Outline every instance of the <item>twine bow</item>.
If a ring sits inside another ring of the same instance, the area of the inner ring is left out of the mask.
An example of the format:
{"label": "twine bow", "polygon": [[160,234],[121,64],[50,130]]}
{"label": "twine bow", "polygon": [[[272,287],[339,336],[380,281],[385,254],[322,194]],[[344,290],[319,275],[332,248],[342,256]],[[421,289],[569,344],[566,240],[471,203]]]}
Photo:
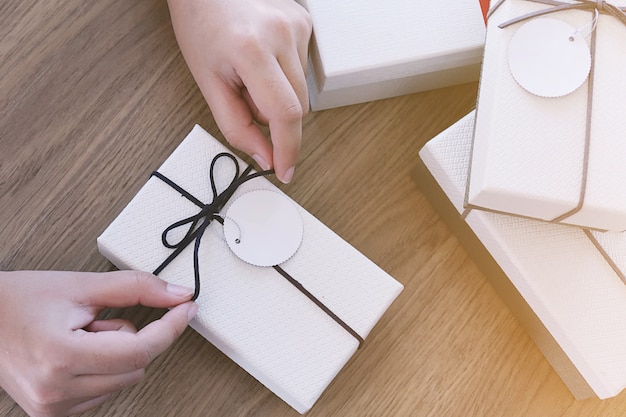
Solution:
{"label": "twine bow", "polygon": [[[501,24],[497,27],[504,28],[513,24],[536,17],[560,11],[571,10],[582,10],[597,11],[598,13],[610,15],[619,20],[626,25],[626,8],[622,8],[604,0],[572,0],[574,3],[555,0],[523,0],[526,1],[553,6],[553,7],[541,10],[534,11],[512,19]],[[488,14],[489,18],[506,0],[499,0],[491,9]]]}

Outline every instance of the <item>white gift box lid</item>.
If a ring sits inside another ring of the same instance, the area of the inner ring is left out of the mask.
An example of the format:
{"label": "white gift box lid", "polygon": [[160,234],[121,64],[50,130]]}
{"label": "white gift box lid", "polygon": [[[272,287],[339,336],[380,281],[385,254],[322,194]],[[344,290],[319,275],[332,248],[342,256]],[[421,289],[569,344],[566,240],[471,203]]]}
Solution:
{"label": "white gift box lid", "polygon": [[[199,311],[190,325],[248,372],[302,414],[310,409],[328,385],[354,353],[359,344],[355,338],[271,267],[257,267],[240,260],[229,248],[221,225],[214,220],[205,231],[199,248],[200,294],[198,298]],[[222,212],[226,211],[241,196],[255,190],[268,190],[281,195],[294,205],[302,219],[303,227],[302,243],[295,254],[279,266],[364,339],[402,289],[402,285],[289,198],[264,177],[248,181],[239,187]],[[200,209],[166,183],[152,176],[121,213],[97,239],[100,252],[120,269],[154,271],[173,252],[161,244],[161,233],[171,224],[197,213]],[[206,204],[213,200],[209,176],[209,168],[214,157],[229,150],[197,125],[157,171]],[[193,243],[158,274],[163,280],[194,288]],[[233,164],[219,162],[215,166],[215,175],[218,191],[226,188],[233,176]],[[246,164],[236,157],[243,170]]]}
{"label": "white gift box lid", "polygon": [[[502,28],[497,27],[502,23],[534,11],[551,9],[550,5],[524,0],[506,0],[489,17],[479,94],[467,201],[470,205],[523,216],[602,230],[626,231],[626,170],[623,163],[626,158],[626,119],[623,114],[626,92],[626,84],[622,79],[626,65],[626,25],[611,15],[600,14],[597,23],[593,23],[593,10],[573,10],[561,11],[530,19],[534,21],[554,19],[572,26],[572,33],[578,29],[585,35],[595,26],[597,41],[593,74],[581,86],[569,94],[559,97],[541,97],[530,93],[516,81],[511,72],[509,55],[511,40],[529,20]],[[610,0],[613,5],[626,6],[625,0]],[[590,83],[592,87],[592,99],[588,102]],[[587,110],[592,117],[587,124]]]}
{"label": "white gift box lid", "polygon": [[479,0],[359,0],[299,0],[312,16],[313,28],[308,80],[312,110],[318,110],[369,101],[478,80],[485,35],[485,25]]}
{"label": "white gift box lid", "polygon": [[545,334],[535,339],[550,361],[555,358],[555,350],[562,350],[570,364],[563,364],[562,357],[551,363],[565,380],[576,372],[600,399],[615,396],[626,387],[626,288],[623,280],[626,269],[626,233],[590,231],[580,228],[463,207],[475,114],[472,113],[427,143],[420,152],[420,157],[447,197],[503,271],[549,334],[550,343],[546,342]]}

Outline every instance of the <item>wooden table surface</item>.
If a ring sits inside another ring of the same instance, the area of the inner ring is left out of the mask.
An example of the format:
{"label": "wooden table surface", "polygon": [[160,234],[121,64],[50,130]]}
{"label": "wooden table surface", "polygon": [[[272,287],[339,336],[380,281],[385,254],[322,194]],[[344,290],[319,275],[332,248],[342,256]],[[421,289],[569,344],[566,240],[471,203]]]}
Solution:
{"label": "wooden table surface", "polygon": [[[305,118],[302,156],[293,182],[281,189],[406,286],[404,291],[368,337],[365,347],[355,355],[307,415],[318,416],[618,416],[626,409],[626,393],[610,400],[575,400],[417,187],[411,175],[423,143],[473,109],[478,85],[471,84],[311,114]],[[97,251],[95,240],[196,122],[221,139],[210,113],[179,52],[164,0],[32,1],[3,0],[0,9],[0,270],[39,269],[106,271],[113,268]],[[119,394],[86,416],[294,416],[299,415],[189,328],[175,344],[150,365],[144,382]],[[138,307],[119,313],[141,324],[161,315],[162,311]],[[0,391],[0,416],[24,416],[9,396]]]}

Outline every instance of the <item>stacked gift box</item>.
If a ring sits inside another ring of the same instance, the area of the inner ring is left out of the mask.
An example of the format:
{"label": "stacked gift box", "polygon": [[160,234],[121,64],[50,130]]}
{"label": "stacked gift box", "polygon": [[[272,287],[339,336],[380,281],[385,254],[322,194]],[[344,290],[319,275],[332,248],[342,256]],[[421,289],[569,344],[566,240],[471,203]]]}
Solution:
{"label": "stacked gift box", "polygon": [[426,144],[419,154],[423,164],[417,174],[420,185],[454,230],[575,396],[609,398],[626,389],[626,182],[623,160],[626,156],[626,122],[621,105],[626,97],[626,84],[619,79],[626,68],[626,1],[503,0],[491,5],[476,110]]}
{"label": "stacked gift box", "polygon": [[349,0],[298,0],[311,14],[313,25],[313,35],[310,50],[309,70],[307,76],[311,106],[314,111],[370,101],[458,84],[476,81],[479,77],[485,34],[484,12],[487,7],[487,0],[450,0],[442,1],[420,0],[361,0],[356,2]]}

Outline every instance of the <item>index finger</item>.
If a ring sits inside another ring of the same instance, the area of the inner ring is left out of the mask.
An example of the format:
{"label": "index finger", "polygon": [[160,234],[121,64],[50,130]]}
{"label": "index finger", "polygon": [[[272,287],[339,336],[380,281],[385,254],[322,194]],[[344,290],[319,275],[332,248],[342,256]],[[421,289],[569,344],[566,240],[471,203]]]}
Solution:
{"label": "index finger", "polygon": [[75,331],[78,339],[74,346],[75,367],[77,375],[94,374],[120,374],[147,367],[156,357],[164,351],[182,334],[191,318],[197,313],[198,305],[192,302],[187,302],[179,305],[168,311],[163,317],[150,323],[136,333],[131,333],[123,331],[103,331],[95,333],[80,331]]}
{"label": "index finger", "polygon": [[[276,58],[268,54],[262,64],[257,64],[265,71],[253,71],[241,74],[244,83],[252,100],[261,113],[268,119],[273,147],[273,162],[277,177],[283,182],[287,183],[291,180],[300,149],[302,134],[302,119],[308,107],[304,108],[294,87],[283,70]],[[306,83],[303,74],[297,83],[305,85],[297,88],[306,90]]]}
{"label": "index finger", "polygon": [[163,308],[170,307],[191,299],[193,293],[193,289],[170,284],[150,273],[139,271],[115,271],[102,273],[80,273],[76,278],[80,280],[77,301],[88,306],[101,307],[127,307],[140,304],[146,306]]}

